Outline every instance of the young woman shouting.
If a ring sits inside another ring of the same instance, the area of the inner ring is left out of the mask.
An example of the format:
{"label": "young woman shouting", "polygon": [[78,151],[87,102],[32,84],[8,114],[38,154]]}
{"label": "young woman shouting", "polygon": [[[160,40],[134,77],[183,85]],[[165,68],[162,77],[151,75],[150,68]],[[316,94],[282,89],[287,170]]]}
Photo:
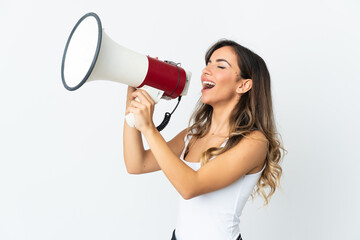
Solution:
{"label": "young woman shouting", "polygon": [[[201,79],[203,88],[201,97],[190,122],[189,127],[183,130],[170,141],[166,142],[156,128],[152,120],[154,108],[154,102],[146,92],[129,86],[128,90],[126,114],[133,113],[135,117],[135,129],[124,124],[124,158],[127,170],[130,174],[140,174],[162,170],[181,197],[177,224],[173,233],[172,240],[233,240],[242,239],[239,228],[240,216],[246,202],[251,194],[261,193],[266,205],[279,184],[282,169],[279,164],[282,157],[282,147],[277,134],[273,114],[269,72],[263,59],[248,49],[233,41],[224,40],[218,42],[209,49],[205,57],[206,65],[202,72]],[[145,137],[150,149],[144,150],[141,134]],[[265,186],[269,188],[268,194],[264,190]]]}

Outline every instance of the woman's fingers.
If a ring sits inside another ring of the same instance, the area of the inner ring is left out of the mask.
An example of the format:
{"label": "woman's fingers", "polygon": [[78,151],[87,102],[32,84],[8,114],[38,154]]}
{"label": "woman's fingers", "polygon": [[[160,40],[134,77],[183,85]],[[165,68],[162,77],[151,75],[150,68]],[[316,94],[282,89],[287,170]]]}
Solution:
{"label": "woman's fingers", "polygon": [[135,87],[129,86],[128,85],[127,92],[131,94],[132,93],[136,91],[137,89]]}
{"label": "woman's fingers", "polygon": [[[132,107],[132,110],[137,109],[142,111],[147,109],[151,112],[153,111],[154,107],[154,102],[150,96],[148,95],[146,91],[142,90],[138,90],[132,94],[132,97],[135,99],[131,101],[129,107]],[[129,110],[131,109],[127,109],[127,112],[131,111]]]}
{"label": "woman's fingers", "polygon": [[143,91],[140,92],[144,95],[143,96],[147,99],[147,101],[153,105],[156,103],[154,101],[148,93],[148,92],[143,90]]}
{"label": "woman's fingers", "polygon": [[128,85],[127,94],[127,99],[131,101],[132,99],[133,101],[132,95],[137,89],[133,87],[129,86]]}
{"label": "woman's fingers", "polygon": [[130,106],[136,108],[140,108],[141,109],[145,107],[144,104],[141,103],[135,100],[133,100],[132,102],[131,100]]}
{"label": "woman's fingers", "polygon": [[141,103],[148,105],[149,102],[150,105],[154,105],[155,103],[148,93],[144,90],[138,89],[140,90],[135,91],[132,95],[135,99],[137,97]]}
{"label": "woman's fingers", "polygon": [[134,124],[136,128],[140,131],[142,131],[149,127],[153,126],[152,118],[154,109],[154,102],[146,91],[142,90],[138,90],[131,94],[131,96],[135,99],[131,101],[127,110],[128,113],[133,113],[134,115]]}

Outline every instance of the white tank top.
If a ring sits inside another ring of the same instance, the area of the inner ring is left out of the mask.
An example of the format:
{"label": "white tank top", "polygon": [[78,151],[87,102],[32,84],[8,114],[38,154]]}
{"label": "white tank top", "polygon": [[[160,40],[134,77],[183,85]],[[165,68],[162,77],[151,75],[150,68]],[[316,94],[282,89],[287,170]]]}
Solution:
{"label": "white tank top", "polygon": [[[175,235],[177,240],[199,240],[203,239],[210,240],[236,240],[240,233],[239,225],[241,213],[247,201],[259,179],[262,171],[265,169],[266,164],[265,163],[263,169],[259,172],[252,174],[245,175],[227,187],[186,200],[179,195],[179,210],[177,222],[175,229]],[[180,158],[190,167],[196,171],[200,169],[200,162],[189,162],[184,160],[184,152],[189,142],[190,138],[185,137],[185,146]],[[227,140],[220,146],[223,147]]]}

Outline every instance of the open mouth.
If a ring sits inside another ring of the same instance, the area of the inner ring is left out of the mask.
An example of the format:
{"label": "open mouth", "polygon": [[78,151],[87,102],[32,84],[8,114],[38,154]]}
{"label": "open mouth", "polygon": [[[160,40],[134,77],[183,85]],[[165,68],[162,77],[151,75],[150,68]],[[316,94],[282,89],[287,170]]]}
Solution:
{"label": "open mouth", "polygon": [[203,83],[203,89],[209,89],[213,88],[216,84],[212,82],[207,81],[203,81],[202,85]]}

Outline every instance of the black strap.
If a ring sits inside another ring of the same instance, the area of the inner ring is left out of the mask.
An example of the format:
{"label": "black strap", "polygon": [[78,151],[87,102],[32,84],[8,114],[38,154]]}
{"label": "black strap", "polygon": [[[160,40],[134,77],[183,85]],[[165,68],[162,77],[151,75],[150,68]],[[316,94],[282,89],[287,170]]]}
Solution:
{"label": "black strap", "polygon": [[174,228],[171,240],[176,240],[175,231],[175,230]]}
{"label": "black strap", "polygon": [[159,132],[163,130],[166,127],[170,120],[171,116],[174,112],[178,106],[181,100],[181,96],[179,96],[178,99],[178,101],[175,107],[171,113],[167,112],[166,112],[163,120],[159,126],[158,125],[157,129]]}

